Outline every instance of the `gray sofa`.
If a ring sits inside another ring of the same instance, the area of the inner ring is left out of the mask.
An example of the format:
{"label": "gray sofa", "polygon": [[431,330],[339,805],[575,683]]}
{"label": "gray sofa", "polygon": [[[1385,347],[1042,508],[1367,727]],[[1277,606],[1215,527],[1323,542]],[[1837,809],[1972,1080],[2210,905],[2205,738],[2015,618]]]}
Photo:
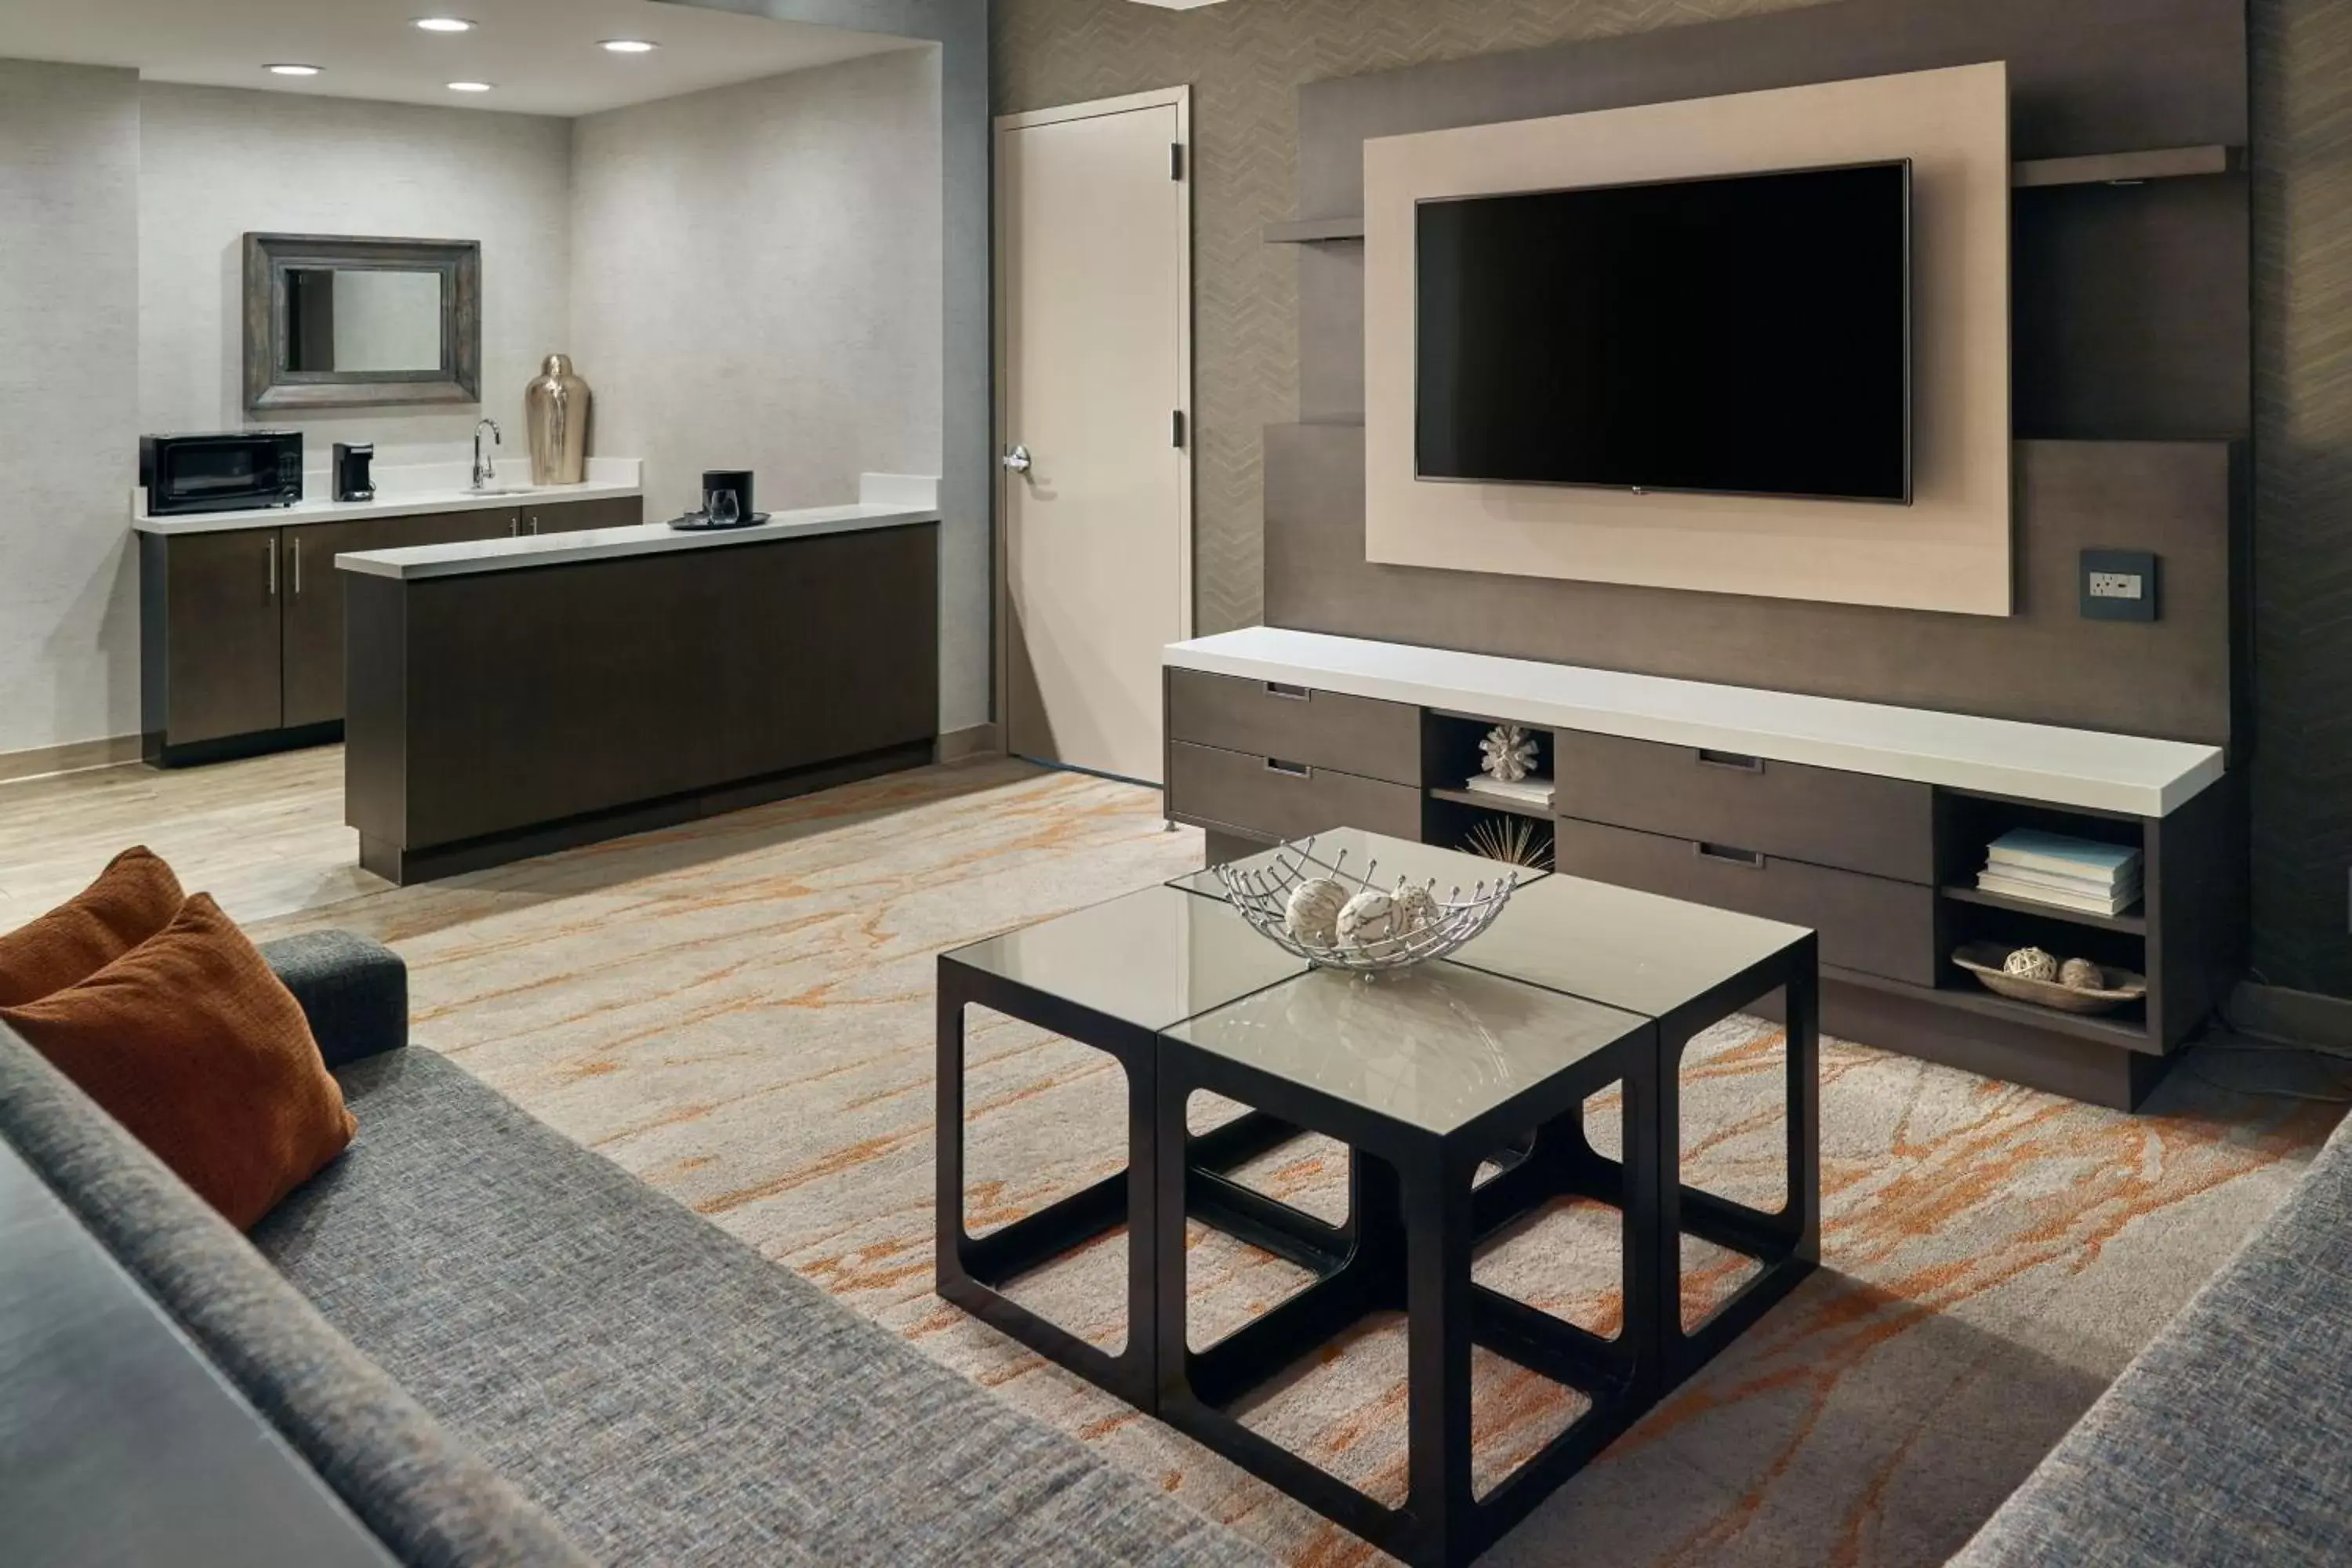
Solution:
{"label": "gray sofa", "polygon": [[2338,1128],[2295,1191],[2238,1255],[2146,1349],[1955,1560],[1959,1568],[2138,1568],[2142,1565],[2340,1565],[2352,1562],[2352,1121]]}
{"label": "gray sofa", "polygon": [[554,1134],[437,1054],[405,1048],[405,978],[396,956],[358,938],[325,934],[264,948],[302,1004],[362,1127],[351,1150],[243,1237],[18,1038],[0,1026],[0,1132],[395,1558],[409,1563],[1261,1564],[1267,1559],[1242,1541],[945,1369],[608,1163]]}

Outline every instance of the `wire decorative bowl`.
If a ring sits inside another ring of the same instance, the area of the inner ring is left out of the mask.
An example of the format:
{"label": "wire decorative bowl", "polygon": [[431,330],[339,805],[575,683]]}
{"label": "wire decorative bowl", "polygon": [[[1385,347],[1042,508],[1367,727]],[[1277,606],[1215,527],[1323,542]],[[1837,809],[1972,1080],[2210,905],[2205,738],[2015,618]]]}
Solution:
{"label": "wire decorative bowl", "polygon": [[[1369,858],[1360,872],[1348,868],[1349,852],[1343,848],[1328,859],[1316,853],[1316,838],[1279,846],[1267,862],[1254,868],[1226,863],[1214,868],[1234,907],[1255,930],[1284,950],[1317,966],[1365,973],[1400,971],[1453,952],[1487,929],[1507,903],[1517,884],[1517,871],[1499,866],[1495,881],[1478,880],[1466,895],[1458,884],[1440,896],[1433,878],[1417,885],[1403,878],[1391,886],[1380,883],[1378,858]],[[1317,878],[1328,879],[1348,897],[1369,891],[1399,896],[1412,889],[1427,894],[1423,919],[1377,938],[1324,944],[1293,932],[1288,917],[1291,896],[1301,884]]]}

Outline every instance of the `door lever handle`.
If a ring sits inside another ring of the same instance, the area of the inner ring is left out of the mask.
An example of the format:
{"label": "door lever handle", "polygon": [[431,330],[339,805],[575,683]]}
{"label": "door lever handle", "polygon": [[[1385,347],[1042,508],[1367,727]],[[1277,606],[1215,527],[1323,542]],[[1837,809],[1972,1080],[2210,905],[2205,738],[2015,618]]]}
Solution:
{"label": "door lever handle", "polygon": [[1033,465],[1033,459],[1025,445],[1016,444],[1008,450],[1001,459],[1002,466],[1011,471],[1024,473],[1029,471]]}

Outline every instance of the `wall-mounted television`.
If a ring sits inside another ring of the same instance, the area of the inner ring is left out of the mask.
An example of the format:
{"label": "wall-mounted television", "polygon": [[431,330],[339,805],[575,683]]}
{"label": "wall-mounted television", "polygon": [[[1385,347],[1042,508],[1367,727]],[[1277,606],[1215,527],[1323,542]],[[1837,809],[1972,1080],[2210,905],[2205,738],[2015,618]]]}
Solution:
{"label": "wall-mounted television", "polygon": [[1902,162],[1422,202],[1417,205],[1416,453],[1420,479],[1801,497],[1898,503],[1911,500],[1910,163]]}

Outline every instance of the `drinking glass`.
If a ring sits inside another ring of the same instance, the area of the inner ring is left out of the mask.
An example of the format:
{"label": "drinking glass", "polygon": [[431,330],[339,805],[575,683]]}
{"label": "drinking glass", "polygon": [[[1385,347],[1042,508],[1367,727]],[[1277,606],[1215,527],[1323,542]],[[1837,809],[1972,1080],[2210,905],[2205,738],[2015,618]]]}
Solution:
{"label": "drinking glass", "polygon": [[706,493],[705,511],[710,524],[716,527],[732,526],[740,521],[740,497],[734,489],[713,489]]}

